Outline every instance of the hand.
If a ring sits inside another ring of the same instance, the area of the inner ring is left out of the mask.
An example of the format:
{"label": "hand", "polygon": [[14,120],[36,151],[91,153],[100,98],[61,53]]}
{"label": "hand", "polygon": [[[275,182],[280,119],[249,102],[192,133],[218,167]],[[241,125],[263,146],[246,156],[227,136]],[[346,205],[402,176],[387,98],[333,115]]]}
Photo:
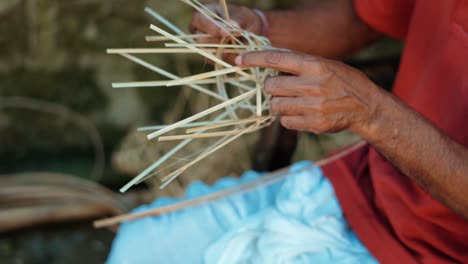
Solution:
{"label": "hand", "polygon": [[[242,28],[258,35],[262,34],[263,28],[261,18],[257,15],[255,11],[246,7],[241,6],[229,5],[228,8],[231,21],[236,23]],[[215,36],[211,38],[198,39],[197,42],[202,43],[219,43],[221,38],[228,35],[228,33],[221,29],[213,23],[208,19],[198,12],[195,12],[193,15],[190,27],[190,32],[194,33],[197,32],[201,32],[209,34]],[[222,8],[219,4],[209,4],[205,6],[215,13],[224,18],[224,12]]]}
{"label": "hand", "polygon": [[278,76],[267,79],[265,83],[265,92],[272,95],[271,106],[272,113],[279,114],[283,126],[289,129],[309,131],[317,134],[328,132],[338,132],[346,129],[350,129],[358,134],[368,128],[377,110],[382,91],[367,78],[363,73],[340,62],[292,52],[278,51],[262,51],[247,53],[236,58],[236,62],[239,66],[272,68],[284,72],[292,74],[292,76]]}

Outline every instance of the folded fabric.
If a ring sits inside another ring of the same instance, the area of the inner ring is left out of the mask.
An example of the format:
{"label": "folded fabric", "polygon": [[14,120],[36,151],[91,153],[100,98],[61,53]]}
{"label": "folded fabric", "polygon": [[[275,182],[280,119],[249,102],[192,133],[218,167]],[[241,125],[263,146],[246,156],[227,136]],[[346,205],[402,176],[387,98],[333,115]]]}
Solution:
{"label": "folded fabric", "polygon": [[[249,193],[225,198],[198,206],[156,217],[150,217],[123,224],[113,244],[107,263],[257,263],[377,263],[349,227],[343,215],[330,183],[323,175],[319,167],[311,167],[310,162],[301,162],[292,166],[290,174],[285,180]],[[260,177],[259,173],[248,171],[239,179],[227,178],[219,179],[215,185],[208,186],[200,182],[195,182],[188,187],[184,199],[189,199],[221,190]],[[143,211],[181,201],[181,198],[160,198],[149,205],[139,207],[136,212]],[[307,167],[312,169],[303,170]]]}

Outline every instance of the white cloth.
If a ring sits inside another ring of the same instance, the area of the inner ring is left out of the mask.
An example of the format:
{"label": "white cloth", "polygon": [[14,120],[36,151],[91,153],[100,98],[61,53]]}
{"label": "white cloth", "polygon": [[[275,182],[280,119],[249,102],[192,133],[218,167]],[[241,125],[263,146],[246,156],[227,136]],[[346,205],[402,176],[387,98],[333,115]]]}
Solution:
{"label": "white cloth", "polygon": [[[150,217],[125,224],[121,228],[114,244],[108,263],[275,263],[377,263],[347,224],[335,195],[331,184],[323,175],[318,166],[303,171],[303,168],[310,166],[310,162],[301,162],[293,165],[289,176],[279,183],[245,194],[231,197],[158,217]],[[248,172],[240,179],[224,178],[211,187],[199,182],[193,184],[187,189],[186,197],[191,198],[234,186],[240,183],[259,177],[258,173]],[[137,209],[139,211],[172,203],[180,200],[163,198],[150,205]]]}

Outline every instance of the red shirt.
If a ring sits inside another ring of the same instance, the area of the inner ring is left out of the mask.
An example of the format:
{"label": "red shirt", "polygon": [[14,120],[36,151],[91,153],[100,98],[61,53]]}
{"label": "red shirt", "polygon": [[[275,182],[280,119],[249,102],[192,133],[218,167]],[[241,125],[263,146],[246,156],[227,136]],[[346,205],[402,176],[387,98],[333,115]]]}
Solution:
{"label": "red shirt", "polygon": [[[325,173],[333,184],[344,213],[353,229],[373,255],[382,263],[452,263],[457,262],[468,263],[468,221],[464,220],[433,198],[408,177],[402,174],[372,147],[367,146],[324,168]],[[415,109],[460,144],[468,147],[468,0],[354,0],[355,7],[360,17],[374,29],[405,41],[405,46],[400,67],[393,91],[403,101]]]}

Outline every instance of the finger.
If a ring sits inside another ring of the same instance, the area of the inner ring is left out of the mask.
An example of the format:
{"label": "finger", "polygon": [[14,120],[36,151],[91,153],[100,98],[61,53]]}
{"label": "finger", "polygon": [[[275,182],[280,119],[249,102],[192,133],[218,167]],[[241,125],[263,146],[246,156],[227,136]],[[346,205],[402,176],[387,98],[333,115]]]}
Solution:
{"label": "finger", "polygon": [[226,53],[224,54],[223,55],[223,60],[230,64],[233,64],[235,59],[237,55],[235,54],[230,53]]}
{"label": "finger", "polygon": [[291,130],[298,130],[300,131],[307,130],[307,125],[306,118],[303,116],[298,115],[296,116],[282,116],[280,117],[280,121],[283,127],[284,127]]}
{"label": "finger", "polygon": [[314,80],[310,80],[306,78],[294,76],[277,76],[275,77],[271,77],[266,80],[264,88],[265,92],[275,97],[293,97],[304,96],[308,94],[308,90],[313,90],[315,86]]}
{"label": "finger", "polygon": [[306,66],[307,66],[315,61],[318,61],[318,58],[314,57],[293,52],[274,50],[270,50],[267,51],[250,52],[237,57],[236,62],[239,66],[254,67],[258,67],[269,68],[298,75],[300,75],[308,70]]}
{"label": "finger", "polygon": [[196,43],[203,44],[209,44],[216,43],[220,43],[221,38],[210,37],[208,38],[199,38],[195,39]]}
{"label": "finger", "polygon": [[270,104],[270,110],[273,114],[288,115],[302,115],[305,111],[306,106],[302,103],[300,98],[290,97],[275,97],[271,99]]}
{"label": "finger", "polygon": [[210,65],[210,66],[214,66],[215,64],[212,60],[205,58],[204,59],[204,63]]}
{"label": "finger", "polygon": [[191,23],[190,28],[196,30],[215,36],[222,36],[222,31],[224,31],[207,18],[198,12],[197,12],[193,14]]}

